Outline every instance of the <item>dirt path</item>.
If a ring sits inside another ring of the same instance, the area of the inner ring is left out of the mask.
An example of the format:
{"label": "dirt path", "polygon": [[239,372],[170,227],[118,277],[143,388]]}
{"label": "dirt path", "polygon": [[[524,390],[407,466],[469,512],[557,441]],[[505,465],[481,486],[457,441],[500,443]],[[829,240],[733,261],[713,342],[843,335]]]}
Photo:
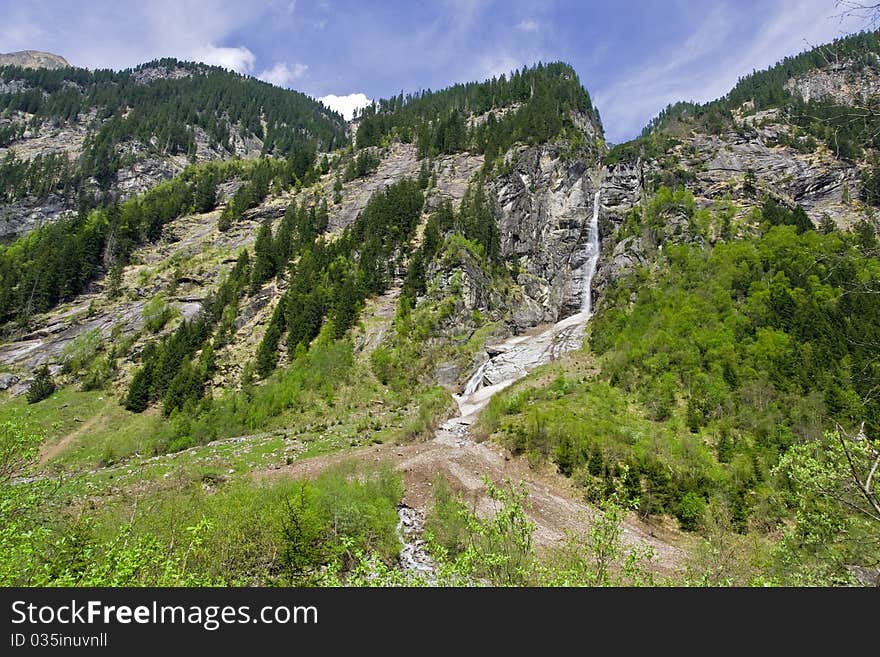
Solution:
{"label": "dirt path", "polygon": [[[583,496],[573,483],[550,467],[534,470],[524,458],[512,456],[503,448],[490,442],[476,443],[467,438],[466,426],[449,421],[428,441],[402,445],[378,445],[301,460],[279,469],[255,472],[256,477],[277,477],[312,478],[335,464],[351,460],[372,462],[389,461],[403,474],[405,505],[424,513],[433,501],[433,483],[438,475],[445,475],[453,488],[479,513],[490,514],[494,511],[493,502],[486,493],[483,476],[498,483],[506,479],[525,483],[529,496],[528,514],[536,524],[534,539],[539,548],[554,547],[564,538],[566,530],[581,533],[588,531],[596,510],[583,501]],[[631,515],[624,523],[623,540],[627,545],[651,546],[655,552],[654,567],[660,575],[671,575],[681,570],[685,556],[680,535],[659,525],[646,523]]]}
{"label": "dirt path", "polygon": [[91,418],[84,422],[74,431],[64,436],[57,442],[51,445],[41,445],[40,464],[44,464],[51,460],[67,449],[75,440],[92,429],[102,418],[101,413],[96,413]]}

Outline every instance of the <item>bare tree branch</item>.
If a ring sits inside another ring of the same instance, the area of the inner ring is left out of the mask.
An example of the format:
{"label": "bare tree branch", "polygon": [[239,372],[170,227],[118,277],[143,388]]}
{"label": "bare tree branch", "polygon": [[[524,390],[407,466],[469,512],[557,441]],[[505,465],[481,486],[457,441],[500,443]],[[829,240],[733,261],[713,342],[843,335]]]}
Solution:
{"label": "bare tree branch", "polygon": [[[852,457],[847,441],[847,436],[838,423],[837,430],[837,437],[840,442],[851,471],[852,479],[859,491],[874,509],[878,515],[876,516],[870,513],[866,514],[876,520],[880,520],[880,500],[877,496],[871,489],[871,481],[880,461],[880,454],[879,452],[870,473],[865,482],[862,482]],[[862,440],[867,441],[867,437],[864,432],[864,422],[862,422],[856,440]]]}

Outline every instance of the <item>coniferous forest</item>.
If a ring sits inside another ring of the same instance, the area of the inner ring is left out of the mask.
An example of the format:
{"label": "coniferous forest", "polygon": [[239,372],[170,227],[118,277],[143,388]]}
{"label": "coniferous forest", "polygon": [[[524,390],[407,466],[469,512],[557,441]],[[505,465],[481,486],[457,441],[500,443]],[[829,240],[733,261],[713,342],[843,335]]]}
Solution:
{"label": "coniferous forest", "polygon": [[[868,586],[880,583],[880,222],[880,110],[880,43],[877,32],[862,32],[802,52],[744,77],[721,99],[670,104],[625,144],[608,144],[599,111],[572,65],[540,62],[489,79],[373,100],[349,121],[309,96],[209,65],[162,58],[125,71],[0,67],[0,220],[19,220],[45,204],[66,208],[16,232],[0,248],[0,579],[5,586]],[[172,167],[155,179],[142,172],[148,163]]]}

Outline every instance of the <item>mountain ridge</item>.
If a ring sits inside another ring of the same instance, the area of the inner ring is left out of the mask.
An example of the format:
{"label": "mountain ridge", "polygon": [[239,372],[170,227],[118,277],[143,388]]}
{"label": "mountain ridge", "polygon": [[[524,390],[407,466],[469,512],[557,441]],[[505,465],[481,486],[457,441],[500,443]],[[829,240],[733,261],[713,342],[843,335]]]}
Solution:
{"label": "mountain ridge", "polygon": [[15,66],[34,69],[48,69],[52,70],[71,67],[71,65],[64,57],[52,53],[34,50],[25,50],[21,51],[6,53],[0,53],[0,67],[9,66]]}
{"label": "mountain ridge", "polygon": [[[357,582],[357,569],[391,568],[398,581],[425,583],[393,546],[421,545],[461,583],[608,583],[783,584],[868,582],[878,568],[871,520],[810,491],[811,472],[839,477],[845,456],[871,444],[845,436],[877,432],[880,410],[870,393],[880,381],[870,346],[880,340],[880,307],[870,284],[878,274],[874,144],[851,131],[849,151],[826,138],[838,115],[831,101],[816,126],[797,119],[818,90],[840,81],[870,91],[877,61],[847,59],[838,67],[815,67],[791,77],[768,72],[734,101],[670,109],[636,141],[607,149],[597,109],[569,65],[544,63],[495,79],[379,101],[358,118],[355,139],[325,150],[197,162],[170,180],[125,199],[114,198],[0,247],[0,297],[7,343],[0,345],[0,383],[8,392],[0,419],[31,411],[48,436],[37,482],[57,468],[82,477],[106,524],[83,539],[100,555],[130,494],[148,495],[194,522],[199,513],[221,524],[194,561],[201,577],[261,584],[325,582],[328,563],[343,581]],[[273,513],[289,475],[313,477],[298,499],[319,537],[305,545],[267,521],[249,530],[261,543],[230,548],[228,527],[244,520],[215,513],[233,495]],[[472,531],[500,508],[523,527],[503,556]],[[623,532],[612,571],[593,572],[594,527]],[[369,495],[379,513],[353,515],[381,524],[365,533],[338,513],[355,507],[350,496]],[[189,84],[199,73],[169,81],[165,64],[151,62],[137,88]],[[342,536],[370,554],[373,566],[331,556]],[[129,532],[164,545],[163,522],[149,514]],[[479,478],[514,473],[541,508],[529,508],[522,493]],[[38,556],[9,577],[45,572]],[[375,458],[387,458],[399,474],[370,470]],[[136,576],[157,581],[145,565]],[[579,534],[566,543],[566,526]]]}

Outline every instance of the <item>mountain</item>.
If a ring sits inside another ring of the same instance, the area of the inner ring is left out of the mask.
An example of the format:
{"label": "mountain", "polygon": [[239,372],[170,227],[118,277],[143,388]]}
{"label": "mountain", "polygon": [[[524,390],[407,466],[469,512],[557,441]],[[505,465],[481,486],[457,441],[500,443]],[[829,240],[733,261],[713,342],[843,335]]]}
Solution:
{"label": "mountain", "polygon": [[[81,201],[72,213],[34,228],[0,249],[0,384],[8,397],[0,415],[31,458],[0,489],[28,508],[0,531],[9,558],[0,561],[2,583],[84,583],[105,584],[114,544],[136,546],[115,583],[268,584],[401,583],[790,585],[871,583],[880,571],[870,472],[880,423],[876,346],[880,341],[877,234],[877,33],[845,38],[746,77],[722,100],[667,107],[636,140],[609,148],[590,95],[567,63],[536,64],[493,79],[376,101],[349,124],[306,97],[202,65],[163,60],[121,73],[3,69],[5,121],[57,128],[49,141],[12,130],[11,149],[37,157],[67,129],[84,137],[69,162]],[[165,182],[125,188],[131,167],[148,162],[179,163]],[[26,175],[35,198],[59,193],[65,175],[42,165]],[[65,500],[86,500],[96,521],[85,528],[62,521]],[[60,470],[71,483],[64,500],[41,488]],[[87,557],[59,556],[73,530]],[[181,521],[197,533],[188,549],[172,533]],[[20,219],[18,191],[7,183],[6,211]]]}
{"label": "mountain", "polygon": [[0,194],[5,200],[0,218],[0,237],[7,240],[82,207],[93,207],[109,200],[124,200],[178,174],[189,164],[232,157],[250,158],[271,154],[283,158],[297,151],[324,151],[343,144],[346,140],[344,119],[307,96],[214,67],[165,59],[120,72],[76,69],[47,70],[7,66],[0,69]]}
{"label": "mountain", "polygon": [[64,57],[51,53],[32,50],[26,50],[9,53],[0,53],[0,67],[11,66],[32,69],[46,69],[53,70],[67,68],[72,66]]}

